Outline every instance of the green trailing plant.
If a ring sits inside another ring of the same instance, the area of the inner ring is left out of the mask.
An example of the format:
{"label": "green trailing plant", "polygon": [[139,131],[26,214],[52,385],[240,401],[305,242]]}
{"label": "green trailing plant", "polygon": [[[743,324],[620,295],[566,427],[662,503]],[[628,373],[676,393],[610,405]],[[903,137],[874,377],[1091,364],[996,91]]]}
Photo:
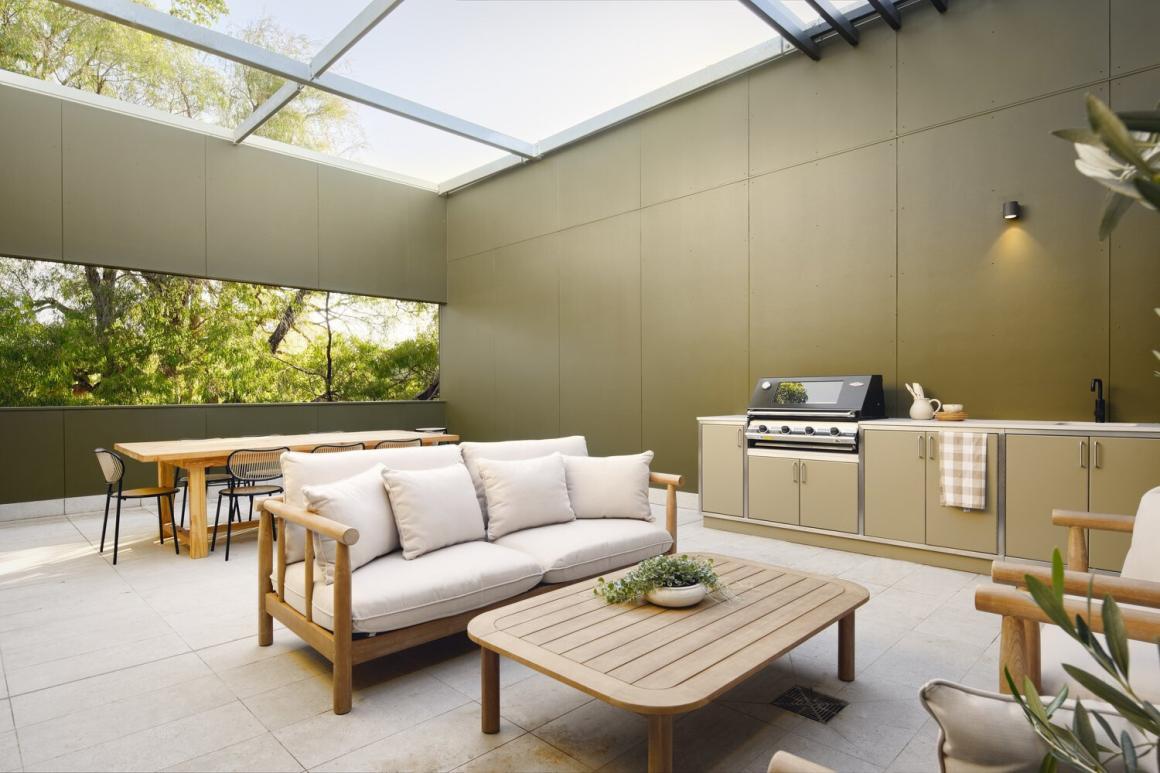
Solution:
{"label": "green trailing plant", "polygon": [[593,592],[611,604],[635,601],[654,589],[687,587],[701,583],[711,592],[720,591],[723,587],[710,559],[702,559],[687,555],[660,555],[646,560],[619,579],[609,582],[599,577]]}
{"label": "green trailing plant", "polygon": [[[1141,698],[1132,687],[1129,675],[1130,660],[1127,636],[1120,608],[1110,595],[1104,596],[1101,612],[1106,648],[1081,615],[1069,618],[1064,606],[1064,569],[1060,551],[1055,549],[1052,562],[1052,582],[1050,586],[1030,575],[1025,576],[1026,585],[1034,601],[1052,621],[1082,646],[1111,678],[1110,682],[1073,665],[1064,664],[1063,669],[1079,684],[1110,706],[1139,732],[1142,741],[1136,743],[1125,729],[1117,736],[1107,719],[1098,711],[1087,709],[1080,700],[1076,700],[1070,727],[1051,721],[1068,697],[1067,686],[1048,703],[1044,703],[1030,679],[1025,677],[1021,693],[1008,669],[1004,670],[1006,682],[1034,730],[1050,749],[1041,766],[1041,771],[1055,771],[1060,762],[1079,770],[1102,773],[1118,761],[1128,773],[1136,773],[1143,757],[1156,751],[1160,730],[1160,711],[1151,703]],[[1087,618],[1091,619],[1092,586],[1089,581]]]}

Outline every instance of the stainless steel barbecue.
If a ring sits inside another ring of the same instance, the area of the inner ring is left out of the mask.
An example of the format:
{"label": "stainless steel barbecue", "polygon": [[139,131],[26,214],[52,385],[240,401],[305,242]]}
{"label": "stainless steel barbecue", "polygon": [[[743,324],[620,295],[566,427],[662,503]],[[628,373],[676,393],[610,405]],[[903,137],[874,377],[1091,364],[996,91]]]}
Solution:
{"label": "stainless steel barbecue", "polygon": [[831,377],[769,377],[758,380],[748,408],[746,436],[748,448],[790,448],[854,453],[858,448],[858,424],[859,420],[884,418],[885,412],[881,375]]}

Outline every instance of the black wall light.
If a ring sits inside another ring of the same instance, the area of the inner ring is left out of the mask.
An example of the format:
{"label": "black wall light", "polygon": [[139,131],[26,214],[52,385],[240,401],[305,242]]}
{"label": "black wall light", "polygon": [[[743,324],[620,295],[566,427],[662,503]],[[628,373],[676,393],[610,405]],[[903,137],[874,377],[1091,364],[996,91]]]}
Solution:
{"label": "black wall light", "polygon": [[1017,220],[1022,217],[1023,209],[1020,203],[1014,200],[1004,202],[1003,207],[1003,217],[1007,220]]}

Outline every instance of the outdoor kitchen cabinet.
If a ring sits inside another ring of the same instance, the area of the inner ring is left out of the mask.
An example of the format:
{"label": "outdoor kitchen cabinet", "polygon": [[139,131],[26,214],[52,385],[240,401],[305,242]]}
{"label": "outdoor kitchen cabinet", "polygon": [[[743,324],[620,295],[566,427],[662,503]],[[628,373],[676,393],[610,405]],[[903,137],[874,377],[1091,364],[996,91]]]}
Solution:
{"label": "outdoor kitchen cabinet", "polygon": [[865,476],[865,535],[874,537],[974,552],[996,553],[998,528],[998,434],[988,433],[987,495],[985,509],[968,511],[941,506],[939,486],[938,431],[918,431],[894,430],[867,430],[864,434]]}
{"label": "outdoor kitchen cabinet", "polygon": [[[1006,494],[1006,554],[1015,557],[1048,561],[1055,546],[1066,554],[1067,529],[1051,525],[1051,510],[1056,509],[1086,510],[1108,513],[1134,514],[1141,496],[1160,482],[1160,439],[1069,435],[1009,435],[1007,441]],[[1131,535],[1091,531],[1089,548],[1090,563],[1093,568],[1116,571],[1120,570]]]}
{"label": "outdoor kitchen cabinet", "polygon": [[852,533],[857,533],[858,503],[858,465],[855,457],[839,460],[825,460],[817,458],[750,454],[749,459],[749,518],[754,519]]}
{"label": "outdoor kitchen cabinet", "polygon": [[704,512],[741,517],[743,513],[743,487],[745,455],[744,423],[739,420],[736,424],[701,422],[701,505]]}

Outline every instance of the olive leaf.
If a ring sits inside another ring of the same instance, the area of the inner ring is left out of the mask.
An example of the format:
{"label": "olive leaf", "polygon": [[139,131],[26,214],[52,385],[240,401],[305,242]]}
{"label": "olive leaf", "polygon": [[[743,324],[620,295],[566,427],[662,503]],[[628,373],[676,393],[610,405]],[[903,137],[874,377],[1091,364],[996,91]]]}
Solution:
{"label": "olive leaf", "polygon": [[1094,95],[1089,94],[1086,98],[1087,113],[1091,127],[1112,153],[1150,176],[1151,172],[1150,167],[1141,154],[1133,137],[1116,114]]}

